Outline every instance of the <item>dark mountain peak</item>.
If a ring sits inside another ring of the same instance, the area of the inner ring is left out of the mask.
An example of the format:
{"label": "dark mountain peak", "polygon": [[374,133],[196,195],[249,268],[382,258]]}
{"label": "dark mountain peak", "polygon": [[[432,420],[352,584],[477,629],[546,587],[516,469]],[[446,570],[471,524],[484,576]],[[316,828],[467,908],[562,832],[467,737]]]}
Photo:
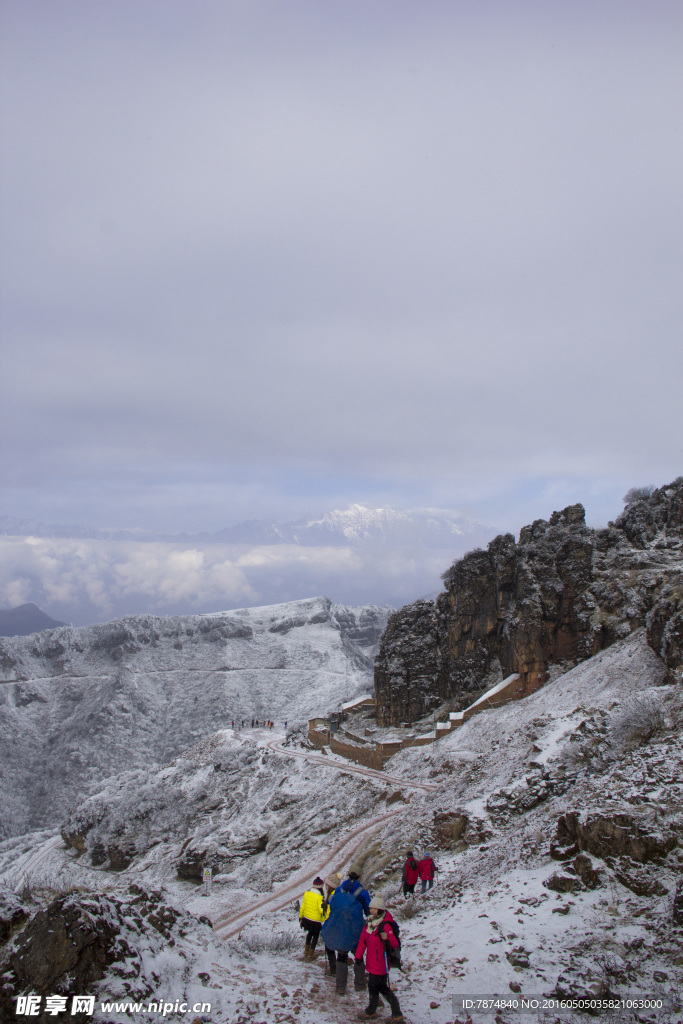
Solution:
{"label": "dark mountain peak", "polygon": [[11,609],[0,610],[0,636],[22,636],[66,625],[62,621],[53,619],[44,612],[33,602],[29,602]]}

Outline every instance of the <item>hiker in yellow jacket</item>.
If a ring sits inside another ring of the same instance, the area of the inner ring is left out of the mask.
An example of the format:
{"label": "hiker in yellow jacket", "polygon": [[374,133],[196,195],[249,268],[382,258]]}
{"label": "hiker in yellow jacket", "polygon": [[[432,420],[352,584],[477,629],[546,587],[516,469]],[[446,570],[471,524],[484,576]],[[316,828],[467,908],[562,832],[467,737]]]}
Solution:
{"label": "hiker in yellow jacket", "polygon": [[304,893],[299,914],[300,926],[308,932],[305,944],[304,959],[309,960],[315,959],[315,949],[322,926],[329,913],[329,908],[325,899],[323,889],[324,883],[322,878],[316,877],[311,888]]}

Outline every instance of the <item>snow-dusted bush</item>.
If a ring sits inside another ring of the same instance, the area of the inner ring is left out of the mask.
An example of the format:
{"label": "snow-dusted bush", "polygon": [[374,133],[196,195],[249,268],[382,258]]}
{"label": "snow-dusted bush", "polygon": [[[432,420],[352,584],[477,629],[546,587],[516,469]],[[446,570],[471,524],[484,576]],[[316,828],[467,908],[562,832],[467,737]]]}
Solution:
{"label": "snow-dusted bush", "polygon": [[625,503],[627,505],[639,500],[644,500],[650,497],[655,489],[654,485],[645,485],[647,486],[633,487],[629,489],[622,499]]}
{"label": "snow-dusted bush", "polygon": [[287,728],[284,746],[297,746],[304,745],[306,741],[308,732],[308,722],[297,722]]}
{"label": "snow-dusted bush", "polygon": [[647,742],[655,736],[666,729],[666,719],[662,701],[657,695],[650,693],[642,693],[634,696],[625,701],[619,713],[615,716],[612,726],[612,737],[616,745],[627,749],[635,747]]}
{"label": "snow-dusted bush", "polygon": [[408,920],[416,916],[421,910],[419,896],[406,901],[395,913],[399,920]]}
{"label": "snow-dusted bush", "polygon": [[300,931],[288,930],[270,931],[265,927],[258,928],[252,927],[241,932],[238,938],[227,944],[238,952],[242,952],[246,949],[253,953],[288,953],[302,946],[304,933]]}

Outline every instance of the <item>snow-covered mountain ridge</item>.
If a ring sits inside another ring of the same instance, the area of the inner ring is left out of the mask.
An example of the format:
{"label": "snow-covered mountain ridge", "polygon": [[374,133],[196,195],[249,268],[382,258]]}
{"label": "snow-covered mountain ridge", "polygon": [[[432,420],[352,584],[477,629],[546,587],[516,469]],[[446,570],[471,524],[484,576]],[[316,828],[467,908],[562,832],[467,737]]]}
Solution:
{"label": "snow-covered mountain ridge", "polygon": [[356,608],[332,604],[326,597],[209,615],[168,617],[138,616],[89,627],[53,629],[27,637],[0,639],[0,724],[5,739],[0,756],[3,779],[1,819],[5,836],[58,821],[75,797],[83,794],[99,779],[122,769],[164,763],[216,730],[242,720],[298,721],[326,710],[370,687],[375,649],[391,609],[372,606]]}
{"label": "snow-covered mountain ridge", "polygon": [[[454,1018],[450,997],[458,993],[549,995],[674,997],[683,981],[680,940],[683,915],[674,919],[674,899],[681,876],[683,701],[679,685],[665,683],[666,667],[648,646],[642,630],[570,670],[521,701],[481,713],[431,749],[404,750],[391,761],[392,775],[436,783],[436,793],[410,796],[395,786],[280,756],[264,746],[272,734],[223,730],[166,765],[114,778],[63,823],[69,847],[45,845],[46,833],[0,843],[0,873],[14,880],[42,842],[47,853],[40,869],[55,888],[78,885],[124,903],[140,898],[129,887],[161,892],[165,906],[220,921],[226,913],[244,912],[300,874],[314,876],[349,826],[377,823],[376,830],[353,855],[371,892],[382,893],[401,922],[405,975],[396,975],[397,990],[407,1021],[446,1024]],[[122,979],[120,963],[112,956],[94,990],[106,997],[108,991],[190,993],[202,978],[202,994],[212,1001],[214,1018],[342,1022],[361,1008],[363,995],[336,999],[321,967],[293,960],[292,951],[303,944],[296,929],[296,909],[291,905],[275,913],[259,912],[237,941],[219,948],[208,936],[203,954],[191,929],[186,940],[174,930],[175,950],[186,952],[189,973],[172,966],[160,968],[155,935],[125,933],[137,956],[126,958],[128,977]],[[398,892],[405,849],[430,850],[441,870],[433,893],[405,909]],[[218,872],[211,897],[204,899],[194,881],[208,863]],[[109,870],[123,865],[110,852],[119,850],[131,858],[122,872]],[[388,808],[402,810],[386,823],[379,821]],[[152,1013],[120,1020],[153,1021]],[[19,935],[9,949],[22,948]]]}

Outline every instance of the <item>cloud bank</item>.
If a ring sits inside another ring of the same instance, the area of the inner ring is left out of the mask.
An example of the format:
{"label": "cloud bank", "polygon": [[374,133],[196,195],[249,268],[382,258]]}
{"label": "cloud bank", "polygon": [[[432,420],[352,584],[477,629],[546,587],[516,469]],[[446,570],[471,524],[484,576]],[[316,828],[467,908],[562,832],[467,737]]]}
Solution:
{"label": "cloud bank", "polygon": [[455,557],[453,549],[366,548],[362,551],[349,546],[307,547],[291,544],[259,545],[183,544],[38,537],[0,537],[0,606],[12,607],[31,600],[57,618],[80,625],[129,614],[185,614],[275,603],[324,594],[341,603],[358,604],[373,603],[398,605],[441,586],[439,576]]}
{"label": "cloud bank", "polygon": [[[358,2],[244,4],[211,0],[136,4],[32,1],[5,5],[2,42],[2,255],[4,347],[1,402],[3,513],[66,521],[197,532],[255,516],[288,517],[353,501],[452,507],[468,502],[488,520],[501,523],[550,513],[552,499],[531,512],[531,498],[561,490],[564,503],[598,491],[602,518],[616,514],[619,495],[630,485],[671,479],[682,471],[680,247],[680,4],[666,0],[550,4],[539,2]],[[159,555],[158,590],[173,597],[175,582],[214,571],[184,555],[180,567]],[[230,555],[225,586],[240,590],[243,570]],[[129,568],[112,577],[123,590],[140,576],[132,554]]]}

